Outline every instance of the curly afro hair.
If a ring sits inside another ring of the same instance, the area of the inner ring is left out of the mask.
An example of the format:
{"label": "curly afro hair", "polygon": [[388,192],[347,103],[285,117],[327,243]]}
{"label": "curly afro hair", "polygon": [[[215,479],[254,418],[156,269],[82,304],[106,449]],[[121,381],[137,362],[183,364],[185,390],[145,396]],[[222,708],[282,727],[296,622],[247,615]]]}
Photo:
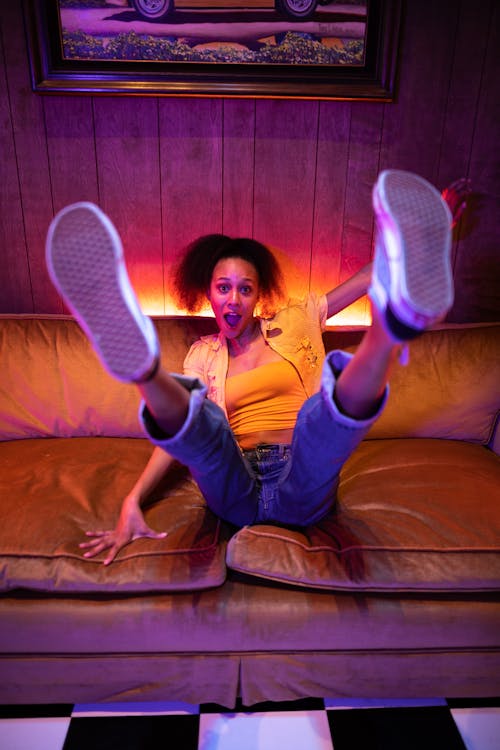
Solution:
{"label": "curly afro hair", "polygon": [[284,297],[284,285],[282,272],[278,263],[271,251],[258,241],[247,238],[231,238],[222,234],[209,234],[199,238],[188,246],[175,272],[174,281],[177,299],[182,307],[192,313],[199,312],[205,302],[215,266],[223,258],[240,258],[252,264],[257,271],[260,293],[259,303],[263,312],[267,314],[274,310],[274,304]]}

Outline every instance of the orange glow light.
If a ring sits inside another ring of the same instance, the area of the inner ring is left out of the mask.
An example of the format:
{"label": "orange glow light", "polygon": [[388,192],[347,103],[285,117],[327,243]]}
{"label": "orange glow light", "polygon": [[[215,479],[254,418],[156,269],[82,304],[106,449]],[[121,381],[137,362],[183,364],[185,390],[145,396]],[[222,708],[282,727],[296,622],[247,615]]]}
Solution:
{"label": "orange glow light", "polygon": [[[369,308],[366,299],[362,299],[327,320],[328,327],[365,327],[370,325],[371,319]],[[189,316],[190,314],[184,309],[178,307],[172,299],[163,299],[145,294],[140,300],[143,311],[148,315],[161,317],[164,316]],[[196,316],[207,317],[213,317],[212,310],[207,302],[207,306],[202,309]]]}
{"label": "orange glow light", "polygon": [[366,297],[364,297],[332,317],[327,320],[328,327],[368,327],[371,323],[371,318],[370,307]]}

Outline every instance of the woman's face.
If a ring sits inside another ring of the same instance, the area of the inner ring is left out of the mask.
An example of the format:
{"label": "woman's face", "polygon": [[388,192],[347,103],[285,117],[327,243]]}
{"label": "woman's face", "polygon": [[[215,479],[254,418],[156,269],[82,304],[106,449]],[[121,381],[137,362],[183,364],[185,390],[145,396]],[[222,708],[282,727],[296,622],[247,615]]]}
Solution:
{"label": "woman's face", "polygon": [[237,257],[222,258],[216,265],[213,271],[208,297],[220,330],[228,339],[234,339],[240,336],[253,322],[254,311],[259,295],[259,281],[257,272],[254,266],[249,262]]}

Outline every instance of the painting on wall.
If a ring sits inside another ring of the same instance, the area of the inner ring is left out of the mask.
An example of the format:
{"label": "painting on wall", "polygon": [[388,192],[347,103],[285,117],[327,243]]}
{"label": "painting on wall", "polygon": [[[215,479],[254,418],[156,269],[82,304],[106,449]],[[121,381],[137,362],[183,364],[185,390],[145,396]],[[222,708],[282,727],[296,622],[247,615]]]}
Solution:
{"label": "painting on wall", "polygon": [[28,32],[33,89],[40,92],[59,92],[230,96],[387,100],[393,97],[398,46],[400,0],[216,0],[23,0]]}

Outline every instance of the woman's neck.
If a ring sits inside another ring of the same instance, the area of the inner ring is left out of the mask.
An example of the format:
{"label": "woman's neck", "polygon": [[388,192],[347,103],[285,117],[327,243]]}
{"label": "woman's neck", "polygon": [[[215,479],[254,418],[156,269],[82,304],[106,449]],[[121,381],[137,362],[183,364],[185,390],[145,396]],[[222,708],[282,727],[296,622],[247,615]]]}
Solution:
{"label": "woman's neck", "polygon": [[259,319],[254,319],[254,325],[246,328],[238,338],[234,339],[228,339],[229,365],[227,375],[231,376],[245,372],[265,364],[282,360],[282,356],[269,345],[262,333]]}
{"label": "woman's neck", "polygon": [[258,318],[253,318],[251,323],[243,330],[239,336],[228,340],[228,347],[230,356],[235,357],[244,354],[250,350],[255,342],[260,338],[261,334],[260,324]]}

